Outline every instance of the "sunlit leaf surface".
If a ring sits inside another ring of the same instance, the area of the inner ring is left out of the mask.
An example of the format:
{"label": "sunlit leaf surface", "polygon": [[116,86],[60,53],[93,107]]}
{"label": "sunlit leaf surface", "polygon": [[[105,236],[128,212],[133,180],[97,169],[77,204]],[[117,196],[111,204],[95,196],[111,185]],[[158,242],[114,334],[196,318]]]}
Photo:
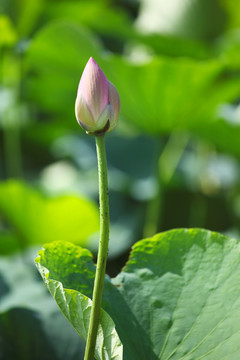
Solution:
{"label": "sunlit leaf surface", "polygon": [[[40,244],[45,242],[57,240],[66,240],[81,244],[86,244],[87,238],[92,234],[99,230],[99,223],[97,206],[88,200],[73,196],[49,197],[45,197],[38,191],[22,183],[13,180],[0,183],[0,213],[14,232],[20,243],[23,247],[29,244],[36,243]],[[14,237],[11,241],[15,240]]]}

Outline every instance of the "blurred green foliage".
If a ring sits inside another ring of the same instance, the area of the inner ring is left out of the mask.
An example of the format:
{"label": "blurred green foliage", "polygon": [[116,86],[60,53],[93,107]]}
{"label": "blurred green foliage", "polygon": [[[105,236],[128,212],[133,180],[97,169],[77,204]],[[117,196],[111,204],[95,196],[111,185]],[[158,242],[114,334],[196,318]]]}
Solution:
{"label": "blurred green foliage", "polygon": [[[80,244],[84,246],[88,237],[99,229],[99,219],[97,208],[90,201],[81,199],[75,196],[65,196],[49,198],[42,196],[37,191],[32,189],[22,183],[11,180],[0,184],[0,202],[1,214],[7,222],[6,231],[9,234],[12,230],[19,241],[19,248],[25,248],[32,244],[42,244],[43,241],[48,242],[56,240],[68,240]],[[4,252],[4,236],[1,245]]]}
{"label": "blurred green foliage", "polygon": [[42,285],[37,276],[37,272],[32,260],[37,251],[27,250],[23,256],[18,254],[7,257],[1,257],[0,266],[0,342],[1,346],[0,359],[17,359],[21,360],[28,359],[65,359],[76,360],[83,356],[84,344],[75,331],[68,322],[62,315],[46,289]]}
{"label": "blurred green foliage", "polygon": [[[130,246],[137,240],[161,230],[177,227],[200,227],[240,236],[240,169],[239,165],[240,151],[239,143],[240,131],[240,4],[233,0],[106,0],[71,1],[41,0],[0,0],[0,253],[9,263],[8,254],[15,252],[21,256],[33,246],[57,239],[80,243],[96,252],[98,223],[97,214],[97,178],[94,139],[85,135],[75,120],[74,105],[78,83],[83,69],[89,57],[93,56],[120,93],[122,108],[118,128],[107,136],[111,217],[110,260],[108,266],[108,274],[117,274],[128,256]],[[16,314],[15,309],[22,306],[17,294],[9,313]],[[0,325],[0,339],[7,328]],[[9,281],[5,276],[0,274],[3,278],[7,287]],[[16,359],[16,355],[8,355],[7,359]],[[1,315],[7,311],[0,306]],[[18,321],[14,314],[12,322]]]}

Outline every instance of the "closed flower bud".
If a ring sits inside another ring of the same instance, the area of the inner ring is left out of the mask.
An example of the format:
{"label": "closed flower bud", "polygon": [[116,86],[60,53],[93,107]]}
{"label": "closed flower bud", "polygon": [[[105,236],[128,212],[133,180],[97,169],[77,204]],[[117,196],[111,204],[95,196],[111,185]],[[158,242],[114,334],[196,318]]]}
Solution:
{"label": "closed flower bud", "polygon": [[114,129],[117,124],[120,110],[120,97],[114,85],[110,82],[109,82],[101,69],[92,57],[91,57],[86,65],[79,83],[78,91],[75,106],[75,111],[77,120],[79,123],[87,133],[95,135],[101,134]]}

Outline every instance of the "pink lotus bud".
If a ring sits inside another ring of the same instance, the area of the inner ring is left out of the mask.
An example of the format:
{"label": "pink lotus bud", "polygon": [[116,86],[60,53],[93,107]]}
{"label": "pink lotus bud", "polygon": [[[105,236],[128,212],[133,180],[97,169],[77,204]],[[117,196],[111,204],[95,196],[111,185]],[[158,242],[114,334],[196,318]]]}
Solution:
{"label": "pink lotus bud", "polygon": [[75,106],[76,117],[79,123],[87,133],[95,135],[102,134],[113,129],[117,125],[120,108],[120,97],[114,85],[110,82],[109,82],[101,69],[92,57],[91,57],[86,65],[79,83],[78,91]]}

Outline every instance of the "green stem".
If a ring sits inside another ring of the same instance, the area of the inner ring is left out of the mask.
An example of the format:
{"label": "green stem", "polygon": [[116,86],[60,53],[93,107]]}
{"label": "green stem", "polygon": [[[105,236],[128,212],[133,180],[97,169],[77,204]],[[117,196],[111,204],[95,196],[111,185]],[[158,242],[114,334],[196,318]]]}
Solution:
{"label": "green stem", "polygon": [[156,191],[155,195],[147,204],[145,218],[145,220],[143,228],[143,238],[146,238],[152,236],[158,232],[159,224],[161,216],[162,204],[162,198],[163,194],[162,187],[163,186],[162,182],[161,173],[159,170],[159,159],[162,151],[162,147],[159,142],[156,151],[154,165],[155,165],[154,172],[155,179],[156,183]]}
{"label": "green stem", "polygon": [[161,226],[161,218],[163,202],[164,191],[164,187],[169,183],[172,178],[177,167],[183,155],[185,149],[189,141],[189,137],[186,133],[173,132],[170,136],[163,150],[159,146],[158,151],[158,157],[156,167],[156,177],[157,189],[155,197],[149,202],[146,213],[146,219],[143,230],[143,237],[146,238],[152,236],[160,230]]}
{"label": "green stem", "polygon": [[93,360],[94,356],[97,334],[99,322],[101,305],[103,288],[104,284],[104,279],[107,259],[109,236],[109,212],[108,189],[107,164],[105,148],[104,135],[94,137],[96,140],[97,155],[98,159],[99,185],[99,196],[100,218],[100,235],[98,255],[96,273],[93,292],[93,300],[90,318],[87,341],[84,360]]}
{"label": "green stem", "polygon": [[22,165],[21,146],[21,132],[20,134],[21,121],[19,112],[20,104],[20,96],[21,74],[21,58],[16,55],[13,50],[5,50],[2,54],[2,83],[5,89],[9,91],[12,98],[11,108],[7,108],[4,112],[2,117],[3,137],[4,156],[6,165],[6,171],[7,177],[23,177]]}

